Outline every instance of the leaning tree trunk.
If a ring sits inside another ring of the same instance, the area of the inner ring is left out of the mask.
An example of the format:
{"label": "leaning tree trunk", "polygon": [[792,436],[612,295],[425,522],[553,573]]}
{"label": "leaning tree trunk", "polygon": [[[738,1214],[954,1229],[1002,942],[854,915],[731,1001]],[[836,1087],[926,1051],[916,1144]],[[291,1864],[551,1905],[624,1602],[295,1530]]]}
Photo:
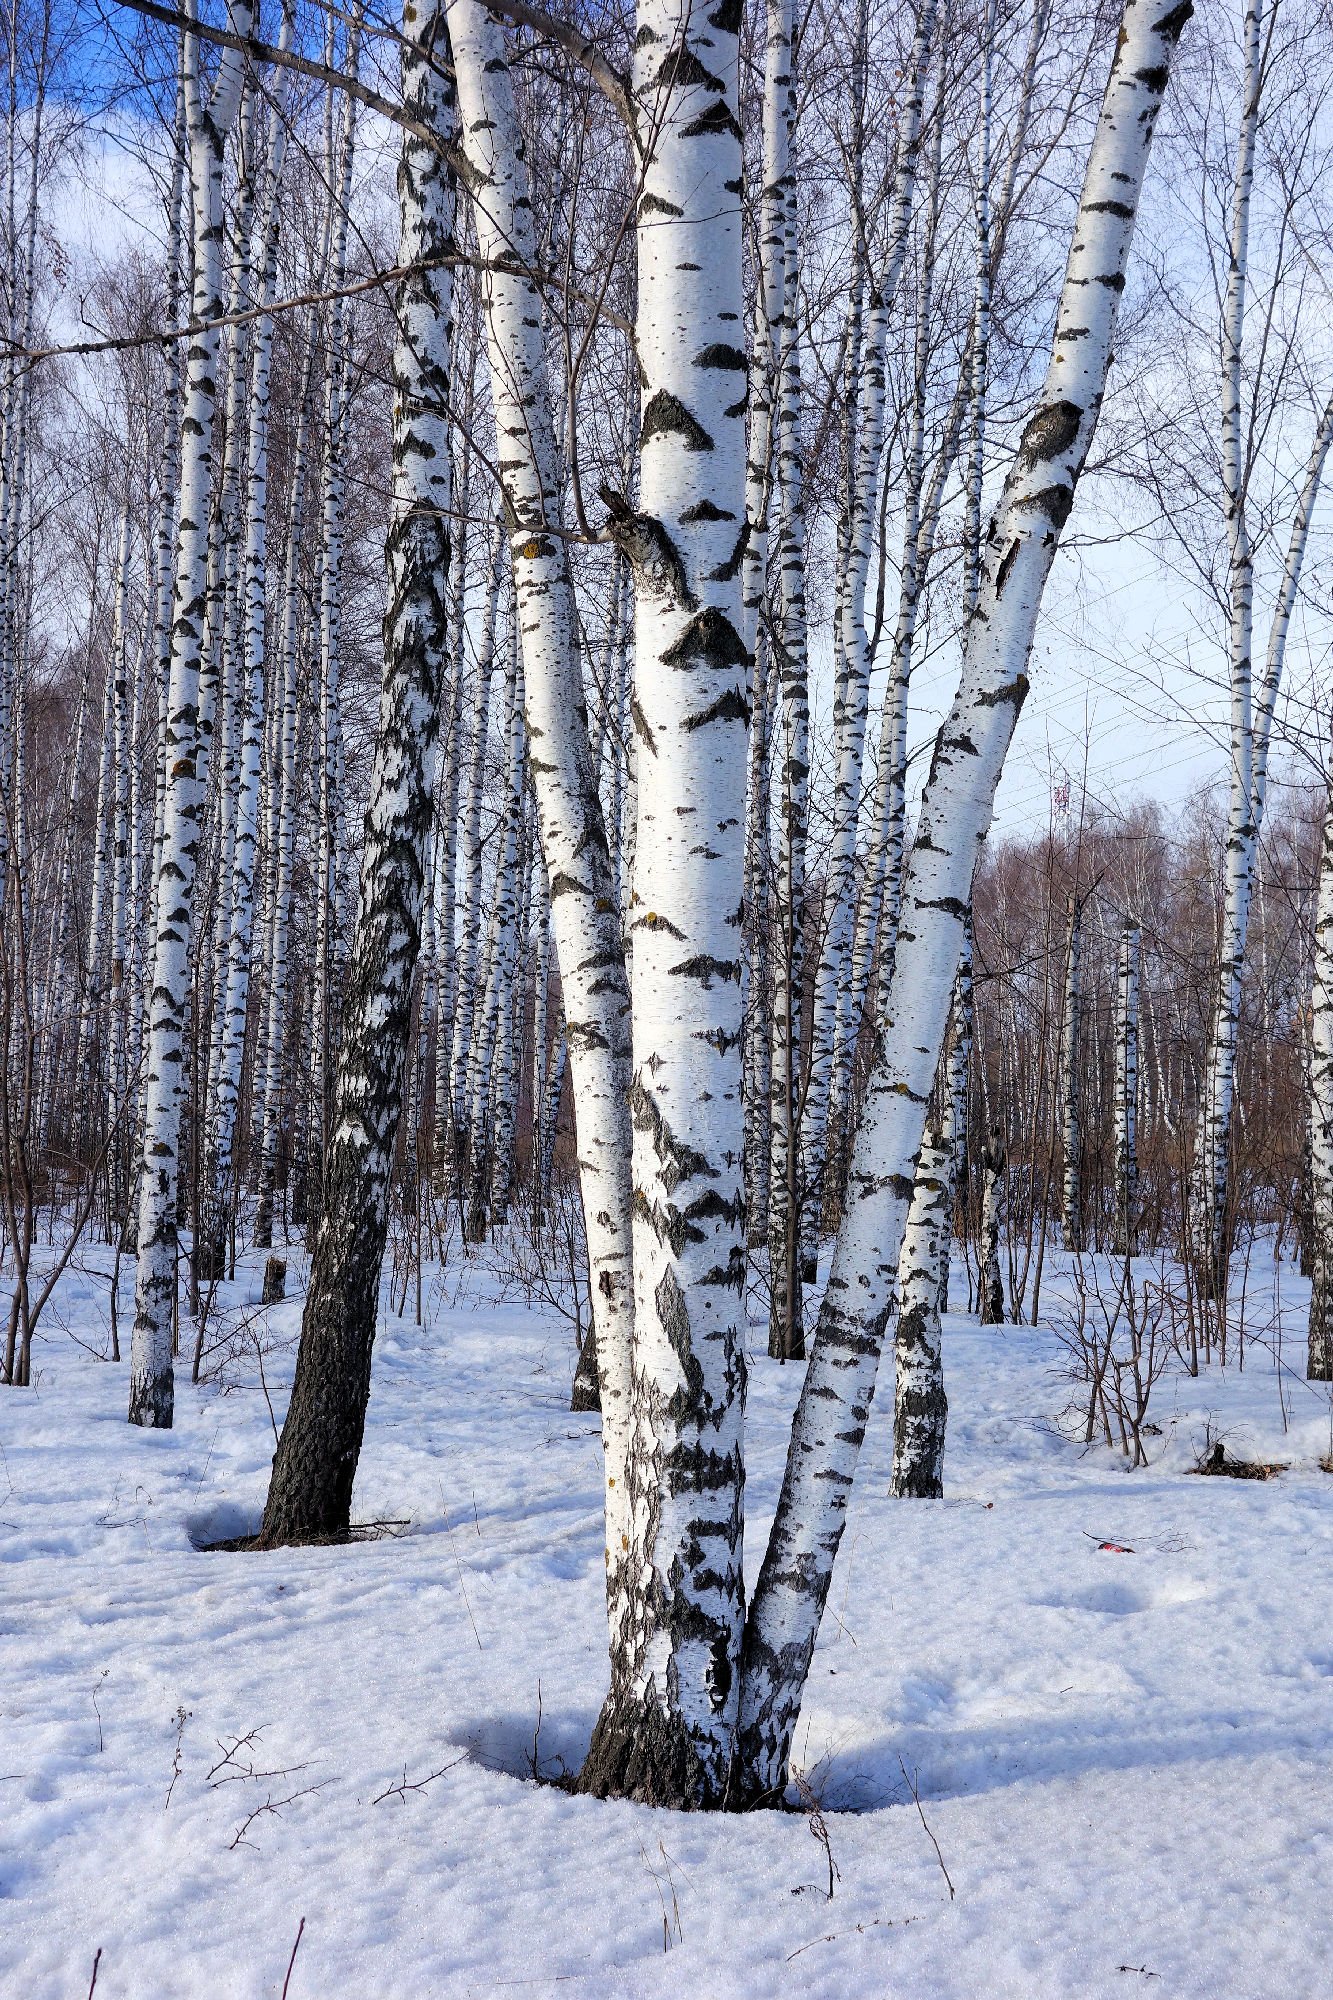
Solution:
{"label": "leaning tree trunk", "polygon": [[321,1210],[290,1407],[276,1456],[259,1542],[272,1546],[345,1533],[364,1428],[393,1163],[412,1017],[413,980],[419,945],[446,633],[451,465],[448,443],[454,188],[444,149],[453,138],[453,92],[437,63],[445,44],[441,0],[405,4],[401,61],[403,102],[417,129],[405,129],[399,167],[400,265],[413,271],[397,288],[394,364],[393,507],[386,548],[389,602],[384,625],[385,660],[362,863],[360,901],[348,983]]}
{"label": "leaning tree trunk", "polygon": [[986,541],[978,606],[966,634],[963,673],[953,708],[938,736],[907,879],[891,1000],[851,1166],[847,1204],[793,1428],[781,1495],[746,1629],[741,1715],[732,1791],[749,1800],[781,1794],[803,1690],[841,1536],[893,1292],[908,1202],[960,947],[974,865],[989,826],[996,788],[1028,684],[1027,673],[1041,598],[1096,427],[1140,191],[1174,48],[1191,11],[1189,0],[1159,15],[1156,0],[1128,0],[1087,168],[1044,390],[1025,429]]}
{"label": "leaning tree trunk", "polygon": [[740,9],[673,0],[640,0],[635,61],[635,106],[644,159],[638,213],[638,354],[642,375],[640,512],[617,508],[615,533],[633,566],[636,594],[636,724],[639,742],[638,825],[633,892],[635,1429],[631,1468],[630,1615],[612,1643],[611,1684],[579,1782],[582,1790],[685,1807],[717,1805],[723,1798],[735,1741],[743,1606],[744,1204],[741,1087],[741,950],[746,712],[740,564],[745,528],[745,379],[740,205],[723,191],[740,187],[743,155],[737,113]]}

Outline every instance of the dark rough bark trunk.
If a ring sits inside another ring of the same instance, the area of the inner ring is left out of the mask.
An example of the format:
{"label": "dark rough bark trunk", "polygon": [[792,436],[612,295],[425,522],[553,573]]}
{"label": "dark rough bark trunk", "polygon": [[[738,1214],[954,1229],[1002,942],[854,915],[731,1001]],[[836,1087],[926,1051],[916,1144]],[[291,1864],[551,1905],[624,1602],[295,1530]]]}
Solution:
{"label": "dark rough bark trunk", "polygon": [[581,1344],[569,1405],[571,1413],[601,1412],[600,1380],[597,1358],[595,1326],[590,1325]]}
{"label": "dark rough bark trunk", "polygon": [[1308,1330],[1307,1379],[1313,1381],[1333,1381],[1333,1259],[1326,1254],[1317,1254],[1314,1263]]}
{"label": "dark rough bark trunk", "polygon": [[[441,150],[407,132],[399,169],[402,264],[418,268],[398,289],[395,357],[394,510],[385,550],[390,595],[385,620],[385,663],[362,872],[360,905],[348,984],[317,1235],[291,1402],[277,1453],[259,1541],[264,1548],[336,1536],[347,1531],[367,1405],[392,1168],[412,1020],[413,975],[418,956],[446,631],[450,490],[448,367],[454,194]],[[445,40],[437,7],[405,15],[403,98],[418,120],[449,137],[453,129],[452,90],[419,52]]]}
{"label": "dark rough bark trunk", "polygon": [[1002,1272],[999,1252],[1000,1224],[1004,1176],[1007,1160],[998,1130],[993,1127],[982,1155],[983,1197],[979,1252],[980,1324],[1003,1324],[1006,1318]]}

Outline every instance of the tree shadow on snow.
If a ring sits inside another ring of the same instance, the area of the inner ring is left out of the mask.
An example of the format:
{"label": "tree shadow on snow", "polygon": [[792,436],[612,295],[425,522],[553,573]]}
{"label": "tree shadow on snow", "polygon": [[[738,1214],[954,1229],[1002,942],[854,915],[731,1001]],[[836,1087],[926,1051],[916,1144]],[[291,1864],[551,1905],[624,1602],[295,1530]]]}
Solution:
{"label": "tree shadow on snow", "polygon": [[861,1813],[912,1801],[914,1786],[923,1799],[942,1800],[980,1795],[1020,1784],[1051,1782],[1102,1772],[1150,1771],[1234,1759],[1250,1760],[1267,1754],[1320,1755],[1327,1746],[1314,1746],[1260,1713],[1202,1712],[1127,1727],[1122,1718],[1057,1718],[1035,1714],[1006,1724],[958,1730],[921,1725],[889,1733],[852,1748],[831,1751],[818,1767],[820,1801],[827,1810]]}
{"label": "tree shadow on snow", "polygon": [[596,1720],[596,1711],[560,1716],[538,1708],[529,1713],[488,1716],[452,1725],[449,1736],[464,1747],[470,1760],[486,1770],[532,1782],[560,1785],[578,1773],[585,1759]]}

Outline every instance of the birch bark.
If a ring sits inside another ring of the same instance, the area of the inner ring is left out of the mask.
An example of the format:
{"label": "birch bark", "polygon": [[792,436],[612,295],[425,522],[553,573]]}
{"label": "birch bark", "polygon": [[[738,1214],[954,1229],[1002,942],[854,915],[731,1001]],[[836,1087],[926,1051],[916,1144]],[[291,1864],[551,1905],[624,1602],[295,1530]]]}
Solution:
{"label": "birch bark", "polygon": [[386,550],[389,596],[384,628],[385,660],[361,873],[360,899],[348,984],[322,1204],[291,1401],[276,1456],[259,1542],[272,1546],[346,1532],[364,1424],[388,1217],[388,1192],[401,1109],[424,894],[442,677],[447,656],[446,610],[451,482],[448,424],[455,196],[444,149],[454,140],[454,93],[442,70],[446,28],[440,0],[405,0],[401,46],[402,101],[418,130],[405,126],[399,166],[399,265],[412,273],[399,283],[395,302],[393,504]]}
{"label": "birch bark", "polygon": [[633,81],[642,172],[638,217],[638,355],[642,373],[640,508],[619,513],[615,531],[633,566],[636,596],[635,722],[638,739],[638,822],[631,910],[634,1023],[634,1451],[630,1468],[629,1617],[612,1642],[611,1685],[579,1782],[582,1790],[693,1807],[722,1801],[735,1739],[743,1604],[742,1291],[745,1262],[740,1044],[746,697],[740,568],[744,533],[746,368],[741,271],[741,135],[737,117],[739,5],[733,0],[640,0]]}
{"label": "birch bark", "polygon": [[[182,1100],[185,1013],[204,772],[200,770],[199,688],[207,591],[208,532],[219,343],[215,321],[221,311],[221,274],[223,163],[227,135],[240,103],[243,61],[232,49],[224,52],[210,93],[200,87],[198,38],[186,33],[184,64],[195,237],[193,312],[197,328],[188,345],[182,427],[180,505],[176,547],[170,675],[165,723],[163,834],[155,884],[153,986],[148,1034],[135,1313],[131,1352],[129,1421],[147,1427],[171,1427],[174,1404],[172,1353],[177,1253],[176,1187]],[[250,0],[229,0],[228,23],[233,32],[248,36],[254,20]]]}
{"label": "birch bark", "polygon": [[1081,1043],[1080,1038],[1082,928],[1082,906],[1077,894],[1071,902],[1065,966],[1061,1052],[1063,1179],[1062,1188],[1062,1223],[1065,1248],[1078,1253],[1084,1246],[1082,1214],[1082,1162],[1080,1108]]}
{"label": "birch bark", "polygon": [[1307,1380],[1333,1382],[1333,790],[1331,786],[1324,821],[1315,923],[1309,1069],[1309,1131],[1313,1260],[1307,1347]]}
{"label": "birch bark", "polygon": [[1088,453],[1109,367],[1115,316],[1151,142],[1176,43],[1190,14],[1188,2],[1162,14],[1157,0],[1128,0],[1087,165],[1046,380],[988,532],[977,612],[967,630],[961,686],[935,747],[904,897],[904,913],[889,1012],[852,1161],[848,1200],[798,1408],[779,1506],[747,1623],[736,1791],[753,1799],[779,1792],[869,1410],[930,1089],[958,958],[976,856],[990,821],[996,785],[1028,685],[1027,670],[1041,597]]}
{"label": "birch bark", "polygon": [[[630,1051],[629,1001],[616,888],[597,786],[580,665],[578,623],[561,516],[562,489],[540,297],[530,274],[538,266],[526,164],[500,25],[476,0],[449,0],[448,15],[458,82],[465,159],[478,243],[500,471],[521,635],[530,758],[560,971],[578,1130],[579,1163],[601,1386],[606,1477],[608,1606],[613,1632],[625,1618],[624,1561],[629,1548],[627,1459],[631,1404],[632,1258],[629,1107]],[[610,497],[620,515],[626,503]]]}
{"label": "birch bark", "polygon": [[1132,1256],[1137,1246],[1138,1197],[1137,1120],[1139,1060],[1139,1002],[1140,930],[1127,921],[1121,935],[1119,950],[1116,1031],[1115,1180],[1114,1250],[1121,1256]]}

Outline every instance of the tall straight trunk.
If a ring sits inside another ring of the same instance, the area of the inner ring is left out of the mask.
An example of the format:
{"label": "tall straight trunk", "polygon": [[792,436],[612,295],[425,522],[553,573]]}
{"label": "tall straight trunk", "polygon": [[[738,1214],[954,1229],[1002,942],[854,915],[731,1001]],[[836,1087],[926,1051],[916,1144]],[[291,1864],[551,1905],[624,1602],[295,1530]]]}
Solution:
{"label": "tall straight trunk", "polygon": [[[795,235],[795,180],[783,159],[782,277],[778,354],[776,450],[778,609],[770,656],[777,669],[780,715],[776,736],[782,752],[775,938],[772,952],[773,1014],[771,1173],[769,1196],[770,1284],[769,1356],[782,1361],[805,1358],[801,1284],[815,1275],[802,1262],[801,1122],[806,851],[809,813],[810,731],[805,583],[806,541],[803,452],[801,438],[802,387]],[[795,92],[789,78],[784,123],[784,148],[790,144]]]}
{"label": "tall straight trunk", "polygon": [[1007,1156],[998,1125],[992,1125],[980,1156],[982,1195],[979,1231],[978,1270],[979,1317],[981,1325],[1003,1325],[1006,1319],[1004,1286],[1000,1254],[1000,1240],[1003,1217]]}
{"label": "tall straight trunk", "polygon": [[442,71],[447,38],[440,0],[405,0],[401,52],[402,102],[419,131],[405,127],[398,171],[400,230],[398,264],[411,270],[396,292],[392,514],[386,546],[388,601],[384,630],[385,659],[362,862],[360,897],[350,966],[322,1202],[291,1401],[275,1458],[260,1540],[267,1547],[346,1532],[363,1433],[388,1217],[388,1200],[410,1034],[434,783],[434,762],[447,644],[448,521],[452,502],[449,424],[455,193],[445,151],[454,141],[454,94]]}
{"label": "tall straight trunk", "polygon": [[1315,920],[1309,1067],[1309,1134],[1311,1195],[1312,1283],[1308,1328],[1307,1379],[1333,1382],[1333,790],[1331,786],[1325,812]]}
{"label": "tall straight trunk", "polygon": [[1071,901],[1065,965],[1061,1050],[1063,1184],[1061,1213],[1065,1248],[1077,1252],[1085,1248],[1082,1209],[1082,1151],[1080,1115],[1082,902],[1076,894]]}
{"label": "tall straight trunk", "polygon": [[785,308],[786,222],[792,93],[792,8],[789,0],[767,0],[763,112],[763,171],[759,229],[759,271],[755,291],[752,350],[750,358],[746,478],[746,539],[742,557],[743,638],[751,660],[744,900],[747,919],[744,941],[746,1192],[750,1242],[767,1242],[773,1129],[773,1041],[769,996],[770,956],[769,915],[771,736],[769,717],[771,705],[768,593],[769,526],[774,489],[773,414]]}
{"label": "tall straight trunk", "polygon": [[[814,980],[809,1071],[801,1119],[802,1263],[808,1272],[817,1250],[820,1215],[824,1206],[829,1130],[845,1117],[845,1087],[834,1082],[835,1063],[853,1031],[848,978],[856,921],[856,843],[862,786],[871,654],[866,627],[866,597],[872,557],[885,429],[885,333],[898,290],[909,237],[917,174],[923,105],[935,11],[934,0],[926,0],[918,16],[907,101],[903,111],[893,197],[889,259],[871,306],[872,340],[863,385],[868,398],[857,432],[858,455],[853,490],[845,583],[841,595],[835,653],[833,837],[826,873],[823,942]],[[925,392],[923,355],[930,318],[930,288],[925,279],[918,314],[918,423],[915,440],[916,494],[920,494],[921,440]],[[933,266],[942,107],[936,119],[931,172],[931,216],[922,253],[923,273]]]}
{"label": "tall straight trunk", "polygon": [[538,841],[533,863],[533,901],[531,926],[536,942],[534,957],[530,1161],[532,1214],[538,1224],[545,1218],[549,1198],[548,1165],[545,1142],[545,1111],[549,1077],[548,1064],[550,993],[552,950],[550,918],[549,879]]}
{"label": "tall straight trunk", "polygon": [[131,525],[128,508],[122,524],[113,637],[112,685],[113,691],[113,783],[111,845],[111,931],[106,1116],[109,1214],[113,1230],[118,1230],[123,1218],[127,1189],[122,1127],[128,1080],[128,1001],[127,972],[131,918],[131,864],[130,771],[132,759],[128,600]]}
{"label": "tall straight trunk", "polygon": [[432,894],[433,944],[431,971],[434,993],[428,1028],[434,1047],[423,1033],[420,1071],[423,1081],[428,1066],[434,1073],[434,1101],[429,1156],[436,1170],[445,1156],[451,1133],[449,1110],[452,1094],[451,1060],[459,994],[456,919],[459,847],[459,807],[466,754],[463,704],[469,535],[468,530],[472,456],[465,440],[461,453],[458,504],[459,524],[452,556],[450,612],[453,644],[449,710],[437,806]]}
{"label": "tall straight trunk", "polygon": [[[180,508],[176,547],[170,675],[164,736],[165,758],[162,842],[155,883],[153,983],[148,1034],[134,1326],[131,1351],[129,1421],[147,1427],[170,1427],[174,1410],[173,1346],[177,1242],[176,1197],[195,880],[206,773],[199,709],[208,573],[208,522],[212,482],[219,340],[215,322],[222,309],[221,274],[223,164],[227,135],[239,105],[244,71],[240,55],[224,51],[211,92],[205,96],[200,82],[198,39],[187,35],[185,57],[186,100],[194,210],[194,331],[188,344],[182,426]],[[249,0],[229,0],[227,21],[234,32],[248,36],[254,19]]]}
{"label": "tall straight trunk", "polygon": [[895,1361],[894,1450],[890,1492],[899,1497],[941,1498],[947,1403],[943,1378],[939,1271],[942,1243],[947,1245],[952,1197],[951,1147],[947,1131],[927,1131],[923,1138],[899,1261]]}
{"label": "tall straight trunk", "polygon": [[[578,1127],[578,1155],[601,1385],[606,1482],[608,1615],[614,1634],[629,1615],[625,1568],[631,1546],[627,1465],[631,1416],[632,1283],[629,995],[617,897],[591,746],[580,662],[579,626],[562,520],[563,477],[558,453],[540,293],[531,275],[539,265],[525,157],[500,25],[476,0],[449,0],[448,11],[482,278],[493,406],[502,443],[500,469],[522,646],[527,728],[542,849],[548,871]],[[622,520],[628,505],[613,493],[608,501]]]}
{"label": "tall straight trunk", "polygon": [[1027,671],[1041,598],[1088,453],[1104,388],[1138,199],[1175,44],[1190,14],[1189,1],[1162,15],[1155,0],[1128,0],[1087,168],[1045,385],[1025,430],[989,532],[977,611],[967,630],[961,683],[935,748],[908,875],[891,1001],[852,1161],[848,1200],[793,1428],[782,1492],[747,1624],[735,1790],[743,1797],[772,1795],[784,1785],[792,1734],[845,1519],[847,1502],[871,1401],[925,1117],[958,958],[976,858],[990,822],[996,788],[1028,684]]}
{"label": "tall straight trunk", "polygon": [[724,194],[741,186],[742,150],[737,108],[740,9],[672,0],[640,0],[633,86],[643,164],[638,227],[638,355],[642,376],[640,510],[619,515],[616,534],[635,571],[638,823],[633,890],[635,1431],[632,1459],[628,1619],[612,1637],[611,1684],[579,1782],[582,1790],[683,1806],[719,1804],[727,1781],[736,1730],[743,1601],[744,1236],[740,928],[744,858],[746,665],[739,572],[745,527],[745,377],[740,206]]}
{"label": "tall straight trunk", "polygon": [[496,864],[484,1004],[475,1026],[468,1107],[469,1157],[467,1235],[474,1242],[486,1241],[493,1132],[492,1081],[510,1007],[510,989],[516,971],[524,781],[523,679],[517,644],[511,647],[505,717],[505,811]]}
{"label": "tall straight trunk", "polygon": [[1287,553],[1269,634],[1265,670],[1257,704],[1253,695],[1254,559],[1248,511],[1249,478],[1259,421],[1254,404],[1247,415],[1244,341],[1249,269],[1248,247],[1255,163],[1268,67],[1266,52],[1278,0],[1270,0],[1266,25],[1264,0],[1245,0],[1242,99],[1231,195],[1226,287],[1222,302],[1220,431],[1223,508],[1228,550],[1230,725],[1230,778],[1219,962],[1198,1118],[1190,1200],[1189,1247],[1201,1287],[1211,1296],[1225,1297],[1229,1248],[1229,1186],[1232,1112],[1249,913],[1264,806],[1270,731],[1311,519],[1333,433],[1333,397],[1316,429],[1288,539]]}
{"label": "tall straight trunk", "polygon": [[970,907],[966,918],[950,1018],[949,1058],[946,1079],[948,1127],[951,1147],[951,1188],[949,1224],[941,1245],[939,1304],[942,1313],[948,1309],[951,1241],[960,1203],[966,1203],[969,1172],[969,1108],[973,1027],[973,927]]}
{"label": "tall straight trunk", "polygon": [[299,408],[290,497],[280,645],[280,694],[275,718],[268,833],[273,885],[268,921],[268,990],[255,1087],[260,1100],[259,1180],[255,1235],[256,1247],[271,1247],[274,1197],[284,1094],[284,1064],[290,984],[292,888],[295,862],[298,797],[298,651],[301,605],[300,577],[301,541],[305,517],[314,369],[313,323],[305,361],[305,380]]}
{"label": "tall straight trunk", "polygon": [[[268,434],[274,324],[270,311],[276,292],[281,190],[287,132],[287,71],[281,72],[275,86],[266,153],[265,198],[261,213],[259,306],[264,310],[254,329],[249,388],[249,432],[245,482],[241,617],[242,674],[236,687],[240,705],[234,822],[230,878],[219,883],[219,899],[229,898],[228,953],[222,968],[221,1041],[208,1115],[203,1212],[197,1220],[196,1259],[201,1248],[207,1252],[211,1276],[222,1275],[227,1225],[235,1194],[233,1161],[250,999],[252,944],[265,714],[268,583]],[[280,47],[290,44],[294,17],[284,14]]]}
{"label": "tall straight trunk", "polygon": [[1138,1105],[1140,933],[1138,926],[1126,921],[1119,944],[1115,1063],[1116,1075],[1115,1112],[1115,1213],[1113,1243],[1117,1254],[1130,1257],[1137,1248],[1138,1199],[1137,1112]]}
{"label": "tall straight trunk", "polygon": [[[982,68],[979,113],[974,294],[971,336],[970,429],[966,475],[963,611],[965,620],[970,620],[976,609],[980,585],[982,511],[988,387],[991,298],[991,170],[993,63],[997,0],[987,0],[983,26]],[[1037,0],[1036,12],[1040,12],[1042,0]]]}
{"label": "tall straight trunk", "polygon": [[[480,928],[482,872],[481,824],[492,676],[504,542],[499,522],[492,528],[488,568],[488,585],[473,675],[472,703],[462,797],[461,883],[458,898],[458,962],[456,976],[457,1001],[452,1030],[450,1069],[453,1096],[451,1106],[437,1102],[436,1153],[452,1163],[455,1148],[465,1140],[468,1065],[477,1003],[478,935]],[[443,1117],[447,1130],[437,1127]]]}
{"label": "tall straight trunk", "polygon": [[[335,295],[329,310],[325,380],[323,483],[321,501],[319,584],[319,819],[314,986],[315,1025],[311,1093],[315,1139],[309,1224],[317,1227],[322,1200],[323,1164],[328,1144],[334,1050],[333,1033],[339,966],[338,922],[346,857],[345,824],[342,806],[343,752],[341,702],[341,575],[346,495],[345,450],[346,302]],[[328,281],[335,294],[345,281],[348,251],[349,205],[355,142],[354,99],[347,97],[337,190],[333,200]],[[349,40],[348,63],[354,74],[360,38],[354,24]]]}
{"label": "tall straight trunk", "polygon": [[928,385],[919,354],[912,423],[903,488],[904,529],[898,608],[880,723],[866,865],[857,907],[844,1002],[840,1004],[835,1034],[828,1122],[842,1150],[838,1163],[839,1198],[851,1133],[853,1063],[878,954],[878,1009],[882,1013],[890,987],[901,900],[905,834],[908,701],[917,628],[945,490],[954,463],[963,412],[958,396],[924,491],[924,399]]}
{"label": "tall straight trunk", "polygon": [[771,1105],[773,1040],[770,1022],[770,934],[769,876],[770,866],[770,722],[772,703],[766,631],[756,629],[750,685],[750,729],[747,784],[745,904],[745,1077],[744,1081],[747,1232],[752,1247],[768,1242],[772,1117]]}

